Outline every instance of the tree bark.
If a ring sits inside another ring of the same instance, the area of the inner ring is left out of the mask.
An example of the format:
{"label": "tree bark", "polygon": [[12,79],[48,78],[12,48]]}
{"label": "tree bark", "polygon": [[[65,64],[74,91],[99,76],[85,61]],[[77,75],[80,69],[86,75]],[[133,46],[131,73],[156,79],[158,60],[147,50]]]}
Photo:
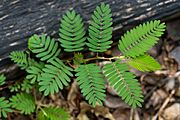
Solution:
{"label": "tree bark", "polygon": [[[81,14],[84,21],[86,21],[85,25],[87,29],[87,24],[90,19],[92,13],[96,6],[100,4],[101,0],[76,0],[78,1],[72,0],[1,0],[0,3],[0,70],[4,72],[5,64],[9,65],[11,63],[9,59],[7,59],[10,52],[14,50],[23,50],[27,48],[27,41],[30,36],[36,33],[37,34],[45,33],[54,37],[58,37],[58,32],[60,17],[64,14],[66,10],[74,8],[77,13]],[[118,40],[120,36],[120,33],[127,29],[131,26],[133,26],[148,20],[157,19],[166,20],[170,19],[172,15],[177,17],[180,12],[180,0],[105,0],[105,3],[109,4],[112,10],[113,16],[113,39]]]}

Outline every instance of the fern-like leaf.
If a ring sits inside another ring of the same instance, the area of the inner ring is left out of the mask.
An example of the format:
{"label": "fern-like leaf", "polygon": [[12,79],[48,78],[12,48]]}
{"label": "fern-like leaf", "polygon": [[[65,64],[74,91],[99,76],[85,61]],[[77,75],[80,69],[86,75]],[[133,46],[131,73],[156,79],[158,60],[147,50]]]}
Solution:
{"label": "fern-like leaf", "polygon": [[85,39],[86,41],[85,34],[85,30],[83,26],[84,25],[82,21],[82,19],[79,14],[76,14],[74,10],[70,10],[72,11],[67,11],[65,15],[63,15],[63,19],[62,17],[59,31],[60,40],[59,41],[61,42],[61,46],[63,47],[66,52],[73,52],[82,50],[84,45],[85,45]]}
{"label": "fern-like leaf", "polygon": [[96,52],[104,52],[112,46],[110,46],[112,42],[112,41],[109,40],[112,38],[112,32],[113,28],[111,27],[112,25],[112,16],[110,6],[103,3],[101,3],[101,5],[96,7],[96,11],[95,9],[93,16],[92,14],[92,19],[90,23],[89,30],[88,28],[89,33],[89,37],[87,38],[89,42],[88,41],[87,45],[91,51]]}
{"label": "fern-like leaf", "polygon": [[159,63],[153,58],[147,54],[143,55],[142,55],[132,59],[128,60],[127,63],[131,66],[139,70],[144,72],[147,71],[152,71],[159,70],[161,67]]}
{"label": "fern-like leaf", "polygon": [[38,117],[37,120],[69,120],[70,118],[70,116],[64,109],[55,107],[47,107],[49,108],[44,108],[38,113]]}
{"label": "fern-like leaf", "polygon": [[21,90],[27,92],[25,93],[30,93],[31,88],[32,90],[32,85],[29,80],[25,79],[21,85]]}
{"label": "fern-like leaf", "polygon": [[26,69],[29,65],[28,61],[28,57],[26,53],[23,51],[14,51],[12,52],[11,52],[9,57],[10,57],[12,61],[16,63],[21,69]]}
{"label": "fern-like leaf", "polygon": [[21,88],[20,82],[19,84],[18,82],[8,87],[10,90],[10,92],[18,92]]}
{"label": "fern-like leaf", "polygon": [[0,74],[0,86],[5,84],[6,76],[5,78],[4,74]]}
{"label": "fern-like leaf", "polygon": [[82,94],[83,92],[83,97],[84,95],[87,101],[88,99],[89,104],[93,104],[91,105],[95,106],[97,102],[98,103],[101,105],[102,105],[102,101],[106,100],[105,99],[105,81],[103,80],[103,76],[100,69],[97,65],[93,64],[89,64],[85,65],[81,65],[77,68],[74,70],[77,72],[75,76],[77,76],[77,79],[76,79],[80,87]]}
{"label": "fern-like leaf", "polygon": [[58,56],[60,52],[59,45],[58,47],[58,42],[56,42],[53,38],[52,40],[49,36],[45,36],[45,34],[43,34],[40,36],[39,36],[35,34],[34,36],[33,34],[33,36],[29,38],[28,43],[28,48],[34,53],[36,53],[36,57],[39,58],[40,58],[41,61],[46,61],[44,60],[48,61],[48,60]]}
{"label": "fern-like leaf", "polygon": [[59,89],[63,89],[63,85],[67,86],[71,79],[69,78],[73,76],[74,75],[70,72],[74,70],[72,69],[71,68],[66,66],[60,59],[56,58],[54,59],[52,61],[52,59],[48,62],[51,64],[47,64],[46,63],[45,68],[41,69],[43,70],[43,73],[41,75],[39,84],[40,86],[39,90],[42,91],[44,91],[44,95],[54,94],[55,93],[59,92]]}
{"label": "fern-like leaf", "polygon": [[164,32],[166,27],[164,23],[160,23],[159,19],[154,21],[148,22],[138,26],[124,34],[124,36],[122,36],[120,41],[119,42],[119,49],[125,56],[134,58],[140,55],[142,55],[156,43],[158,42],[156,41],[160,39],[159,38]]}
{"label": "fern-like leaf", "polygon": [[26,114],[30,114],[35,111],[35,101],[32,95],[25,93],[17,93],[17,94],[11,97],[10,99],[10,103],[11,107],[16,109],[20,111],[22,113]]}
{"label": "fern-like leaf", "polygon": [[120,63],[120,61],[118,60],[115,62],[113,62],[109,64],[106,64],[103,68],[105,77],[107,78],[110,84],[115,90],[122,98],[126,103],[130,105],[134,108],[136,108],[136,106],[140,106],[141,108],[141,102],[143,102],[142,96],[142,92],[140,86],[140,85],[133,74],[134,73],[128,72],[127,71],[129,70],[128,66],[124,63]]}
{"label": "fern-like leaf", "polygon": [[40,80],[41,74],[43,71],[42,70],[44,67],[44,63],[43,62],[39,62],[33,61],[32,65],[26,69],[26,70],[28,74],[26,77],[26,79],[30,80],[30,83],[33,84],[37,81],[38,82]]}
{"label": "fern-like leaf", "polygon": [[2,117],[6,118],[7,117],[7,113],[12,112],[11,108],[10,107],[9,101],[7,99],[6,101],[4,97],[0,97],[0,118],[4,118]]}

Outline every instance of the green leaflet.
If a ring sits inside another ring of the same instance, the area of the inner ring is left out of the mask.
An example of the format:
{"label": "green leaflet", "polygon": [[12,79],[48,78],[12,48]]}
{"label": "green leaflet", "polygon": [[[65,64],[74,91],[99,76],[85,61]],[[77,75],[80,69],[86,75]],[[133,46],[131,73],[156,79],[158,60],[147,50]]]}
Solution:
{"label": "green leaflet", "polygon": [[88,31],[89,32],[88,43],[86,43],[89,48],[90,51],[97,52],[104,52],[111,47],[112,41],[109,40],[112,38],[112,32],[113,28],[111,27],[112,25],[112,16],[110,6],[103,3],[101,3],[101,5],[96,7],[96,9],[91,17],[92,17],[92,21],[91,19],[90,24]]}
{"label": "green leaflet", "polygon": [[70,118],[69,112],[68,114],[64,109],[55,107],[47,107],[49,108],[44,108],[38,113],[38,117],[37,120],[63,120],[61,119],[65,120],[69,120]]}
{"label": "green leaflet", "polygon": [[39,58],[40,58],[41,61],[45,61],[45,60],[47,61],[54,58],[55,56],[56,58],[59,54],[61,49],[59,47],[58,42],[57,42],[53,39],[51,39],[48,35],[46,38],[45,34],[43,34],[40,36],[39,36],[35,34],[34,36],[33,34],[33,36],[29,38],[28,43],[28,48],[34,53],[36,53],[36,57]]}
{"label": "green leaflet", "polygon": [[37,62],[33,60],[32,59],[31,66],[26,69],[26,70],[28,74],[26,77],[27,80],[30,80],[30,83],[33,84],[37,81],[38,83],[40,80],[41,74],[43,71],[42,70],[44,67],[44,63],[42,62]]}
{"label": "green leaflet", "polygon": [[97,102],[98,103],[101,105],[102,105],[102,103],[105,99],[105,81],[103,79],[103,75],[101,73],[100,67],[95,64],[88,64],[86,65],[79,65],[79,67],[74,70],[78,73],[76,73],[75,76],[77,76],[77,79],[76,79],[80,87],[81,91],[82,92],[84,97],[88,100],[89,104],[91,104],[95,107]]}
{"label": "green leaflet", "polygon": [[10,92],[18,92],[21,88],[21,84],[20,83],[16,83],[8,87],[10,90]]}
{"label": "green leaflet", "polygon": [[10,57],[12,61],[13,61],[22,69],[26,69],[29,65],[27,54],[23,51],[14,51],[12,52],[11,52],[9,57]]}
{"label": "green leaflet", "polygon": [[72,69],[71,68],[66,66],[60,59],[56,58],[54,59],[52,59],[48,62],[51,64],[45,64],[45,67],[42,69],[43,73],[41,73],[41,77],[39,79],[39,84],[40,88],[39,89],[40,91],[44,91],[44,95],[47,96],[45,95],[53,94],[59,92],[59,89],[63,89],[64,84],[66,87],[71,80],[70,77],[73,77],[73,74],[70,72],[74,70]]}
{"label": "green leaflet", "polygon": [[11,97],[10,99],[10,103],[11,107],[16,109],[20,111],[22,113],[27,114],[25,115],[30,114],[35,111],[35,101],[32,95],[25,93],[17,93],[17,94]]}
{"label": "green leaflet", "polygon": [[83,46],[84,48],[86,38],[85,37],[85,30],[83,26],[84,25],[82,21],[82,19],[79,14],[76,14],[74,10],[70,10],[72,11],[67,11],[65,15],[63,15],[63,19],[62,17],[61,22],[59,32],[60,39],[59,40],[61,44],[61,45],[67,53],[68,52],[73,52],[83,50]]}
{"label": "green leaflet", "polygon": [[23,80],[23,83],[21,85],[21,90],[27,92],[25,93],[30,93],[30,89],[31,90],[33,86],[32,85],[28,79]]}
{"label": "green leaflet", "polygon": [[4,97],[0,97],[0,118],[7,118],[7,113],[12,112],[12,109],[10,107],[9,101],[4,99],[6,98]]}
{"label": "green leaflet", "polygon": [[141,102],[143,102],[143,98],[142,93],[140,86],[140,85],[133,74],[133,73],[127,71],[129,70],[128,66],[124,63],[120,63],[120,61],[118,60],[109,64],[105,64],[105,66],[103,68],[104,74],[105,76],[108,80],[110,84],[119,95],[126,103],[134,108],[136,108],[136,106],[140,106],[141,108]]}
{"label": "green leaflet", "polygon": [[10,92],[19,92],[21,89],[21,91],[25,91],[26,93],[30,93],[31,88],[32,90],[32,85],[28,79],[26,79],[21,82],[23,83],[19,82],[18,82],[8,87],[10,90]]}
{"label": "green leaflet", "polygon": [[160,20],[153,20],[155,21],[148,22],[138,26],[131,30],[126,32],[119,42],[119,49],[126,57],[130,57],[134,58],[140,55],[142,55],[156,43],[158,42],[156,41],[160,39],[159,38],[164,32],[166,27],[164,23],[160,23]]}
{"label": "green leaflet", "polygon": [[153,58],[147,54],[143,55],[142,55],[132,59],[128,60],[127,63],[131,66],[139,70],[144,72],[147,71],[153,71],[157,70],[161,68],[160,64]]}
{"label": "green leaflet", "polygon": [[6,76],[5,78],[4,74],[0,74],[0,86],[5,84]]}

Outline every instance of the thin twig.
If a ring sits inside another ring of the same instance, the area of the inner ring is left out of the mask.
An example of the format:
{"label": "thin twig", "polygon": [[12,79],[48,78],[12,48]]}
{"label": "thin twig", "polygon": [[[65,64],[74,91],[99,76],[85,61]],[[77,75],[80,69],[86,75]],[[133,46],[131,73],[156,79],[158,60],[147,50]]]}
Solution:
{"label": "thin twig", "polygon": [[167,105],[172,97],[175,93],[175,89],[173,89],[170,94],[166,99],[157,113],[152,119],[152,120],[156,120],[158,116],[158,119],[160,119],[160,115],[161,115],[163,110]]}
{"label": "thin twig", "polygon": [[5,86],[1,87],[0,86],[0,91],[9,87],[15,84],[20,82],[22,79],[19,79],[15,82],[13,82]]}
{"label": "thin twig", "polygon": [[67,63],[70,67],[75,69],[76,67],[71,64],[70,61],[67,61]]}
{"label": "thin twig", "polygon": [[131,107],[130,116],[130,120],[133,120],[134,113],[134,109],[132,108]]}

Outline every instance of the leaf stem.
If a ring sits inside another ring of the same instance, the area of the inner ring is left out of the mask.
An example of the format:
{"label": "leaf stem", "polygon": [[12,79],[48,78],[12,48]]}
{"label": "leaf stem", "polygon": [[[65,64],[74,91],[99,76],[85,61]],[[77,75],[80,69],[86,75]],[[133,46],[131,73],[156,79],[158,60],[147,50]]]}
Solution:
{"label": "leaf stem", "polygon": [[126,57],[124,56],[117,56],[109,58],[96,56],[96,57],[84,59],[86,62],[88,61],[100,59],[103,60],[109,60],[110,61],[114,59],[124,59]]}

